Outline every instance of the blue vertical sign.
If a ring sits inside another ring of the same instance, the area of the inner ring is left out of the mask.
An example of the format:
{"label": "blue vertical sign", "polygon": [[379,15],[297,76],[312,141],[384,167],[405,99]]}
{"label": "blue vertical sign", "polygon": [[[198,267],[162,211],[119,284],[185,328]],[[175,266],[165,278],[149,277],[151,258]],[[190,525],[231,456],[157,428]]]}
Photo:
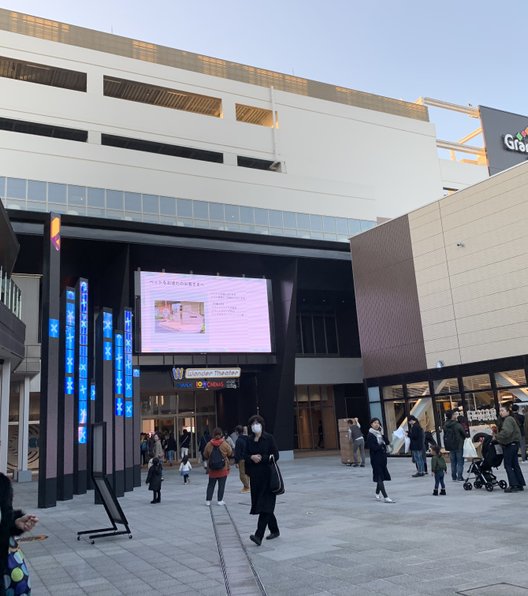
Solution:
{"label": "blue vertical sign", "polygon": [[114,382],[115,404],[115,416],[124,416],[124,402],[123,398],[124,386],[124,340],[122,332],[115,332],[114,349]]}
{"label": "blue vertical sign", "polygon": [[79,345],[78,380],[78,444],[85,444],[87,440],[88,408],[89,389],[88,374],[88,282],[84,280],[80,282],[79,290],[80,294],[79,311],[79,331],[78,335]]}
{"label": "blue vertical sign", "polygon": [[132,311],[129,309],[124,309],[124,377],[125,389],[124,393],[125,399],[125,418],[133,418],[133,374],[132,351],[133,346],[132,333]]}
{"label": "blue vertical sign", "polygon": [[65,361],[64,396],[74,396],[75,351],[76,322],[75,319],[75,290],[71,288],[67,288],[66,293],[66,307],[65,330]]}

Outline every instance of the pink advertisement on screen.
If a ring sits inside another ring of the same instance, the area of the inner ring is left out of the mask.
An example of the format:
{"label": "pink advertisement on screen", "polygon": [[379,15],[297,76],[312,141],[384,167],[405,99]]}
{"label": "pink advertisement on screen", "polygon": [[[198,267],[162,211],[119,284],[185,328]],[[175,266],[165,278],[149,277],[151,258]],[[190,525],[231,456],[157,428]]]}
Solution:
{"label": "pink advertisement on screen", "polygon": [[268,294],[268,280],[262,279],[147,272],[140,272],[141,314],[141,352],[186,353],[245,353],[271,353],[270,320]]}

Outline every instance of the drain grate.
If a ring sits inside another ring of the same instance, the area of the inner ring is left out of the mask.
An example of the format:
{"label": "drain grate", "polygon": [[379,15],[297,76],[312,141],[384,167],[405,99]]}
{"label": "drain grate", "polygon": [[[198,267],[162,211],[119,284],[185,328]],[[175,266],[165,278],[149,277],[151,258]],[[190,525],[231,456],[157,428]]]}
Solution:
{"label": "drain grate", "polygon": [[528,596],[528,587],[519,586],[508,583],[499,583],[495,584],[477,587],[455,593],[464,596]]}
{"label": "drain grate", "polygon": [[210,511],[218,549],[227,595],[260,596],[266,596],[265,590],[249,558],[238,531],[232,519],[226,506],[221,507],[211,507]]}

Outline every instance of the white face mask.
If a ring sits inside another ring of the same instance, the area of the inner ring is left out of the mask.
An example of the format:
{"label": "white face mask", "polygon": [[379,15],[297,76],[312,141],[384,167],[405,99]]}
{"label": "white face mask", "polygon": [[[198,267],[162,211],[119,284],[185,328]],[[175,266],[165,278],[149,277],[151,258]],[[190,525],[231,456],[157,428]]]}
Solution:
{"label": "white face mask", "polygon": [[259,423],[254,423],[251,428],[254,434],[260,434],[262,431],[262,425]]}

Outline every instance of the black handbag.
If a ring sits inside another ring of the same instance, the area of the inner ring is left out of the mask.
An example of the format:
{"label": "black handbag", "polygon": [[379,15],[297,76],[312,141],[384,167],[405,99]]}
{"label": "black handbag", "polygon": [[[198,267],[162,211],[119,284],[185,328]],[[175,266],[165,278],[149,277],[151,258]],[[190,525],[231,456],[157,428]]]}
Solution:
{"label": "black handbag", "polygon": [[279,495],[284,494],[285,491],[283,478],[277,463],[274,456],[272,454],[269,459],[270,463],[270,489],[274,494]]}

